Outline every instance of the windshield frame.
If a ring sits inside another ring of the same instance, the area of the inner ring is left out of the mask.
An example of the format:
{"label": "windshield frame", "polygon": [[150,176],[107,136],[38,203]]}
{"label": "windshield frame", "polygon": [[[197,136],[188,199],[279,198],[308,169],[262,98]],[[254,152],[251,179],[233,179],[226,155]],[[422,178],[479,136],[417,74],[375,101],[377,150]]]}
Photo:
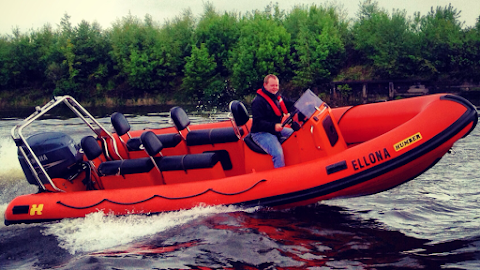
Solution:
{"label": "windshield frame", "polygon": [[302,114],[308,119],[318,110],[324,102],[323,100],[322,100],[309,89],[307,89],[299,99],[295,102],[294,107]]}

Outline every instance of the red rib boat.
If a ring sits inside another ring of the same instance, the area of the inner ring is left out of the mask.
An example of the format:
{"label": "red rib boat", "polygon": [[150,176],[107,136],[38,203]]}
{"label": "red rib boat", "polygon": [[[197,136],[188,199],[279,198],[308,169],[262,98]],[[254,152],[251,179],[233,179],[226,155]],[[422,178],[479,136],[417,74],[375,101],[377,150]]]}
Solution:
{"label": "red rib boat", "polygon": [[[294,110],[284,124],[290,125],[297,131],[283,143],[287,167],[274,169],[271,157],[252,141],[249,134],[251,119],[242,103],[234,100],[230,105],[231,121],[191,125],[186,113],[179,107],[172,108],[171,115],[175,126],[167,128],[131,131],[126,118],[121,113],[113,113],[111,120],[116,133],[110,133],[70,96],[57,97],[12,129],[12,136],[19,150],[19,159],[28,181],[39,186],[39,193],[16,197],[5,210],[5,224],[37,222],[80,217],[99,210],[117,215],[148,214],[192,208],[199,205],[216,205],[263,206],[283,208],[309,204],[332,198],[362,196],[387,190],[414,178],[433,166],[455,143],[474,129],[478,118],[476,108],[464,98],[449,94],[439,94],[378,103],[332,109],[308,89],[295,104]],[[75,143],[68,135],[58,132],[44,132],[25,139],[22,130],[59,104],[65,104],[92,129],[92,134]]]}

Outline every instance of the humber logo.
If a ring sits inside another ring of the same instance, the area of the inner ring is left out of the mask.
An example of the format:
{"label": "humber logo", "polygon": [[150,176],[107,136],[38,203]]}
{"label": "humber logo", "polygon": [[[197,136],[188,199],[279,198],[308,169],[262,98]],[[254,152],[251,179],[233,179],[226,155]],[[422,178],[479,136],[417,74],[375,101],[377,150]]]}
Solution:
{"label": "humber logo", "polygon": [[423,139],[420,133],[420,132],[417,133],[395,144],[394,143],[394,147],[395,151],[399,151]]}

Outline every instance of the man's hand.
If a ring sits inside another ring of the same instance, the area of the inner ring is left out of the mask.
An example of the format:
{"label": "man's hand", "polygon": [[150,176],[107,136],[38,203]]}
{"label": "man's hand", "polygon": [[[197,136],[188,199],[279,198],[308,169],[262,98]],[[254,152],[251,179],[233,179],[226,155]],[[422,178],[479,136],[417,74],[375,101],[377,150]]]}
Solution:
{"label": "man's hand", "polygon": [[290,113],[285,114],[283,115],[281,123],[283,123],[286,119],[290,117]]}
{"label": "man's hand", "polygon": [[283,128],[281,123],[277,123],[276,125],[275,123],[275,131],[278,132],[282,131]]}

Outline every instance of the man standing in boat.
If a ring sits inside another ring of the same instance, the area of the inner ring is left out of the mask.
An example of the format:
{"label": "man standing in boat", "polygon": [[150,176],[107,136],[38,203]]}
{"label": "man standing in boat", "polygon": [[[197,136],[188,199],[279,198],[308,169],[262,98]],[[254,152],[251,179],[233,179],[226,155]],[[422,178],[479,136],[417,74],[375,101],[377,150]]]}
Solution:
{"label": "man standing in boat", "polygon": [[257,94],[252,103],[252,116],[253,120],[251,132],[252,139],[266,152],[272,156],[272,160],[275,168],[284,167],[285,165],[285,160],[281,143],[285,140],[293,133],[293,129],[286,127],[282,127],[281,121],[284,116],[288,115],[288,109],[295,103],[288,100],[284,100],[279,93],[279,78],[271,73],[264,78],[263,87],[257,91]]}

